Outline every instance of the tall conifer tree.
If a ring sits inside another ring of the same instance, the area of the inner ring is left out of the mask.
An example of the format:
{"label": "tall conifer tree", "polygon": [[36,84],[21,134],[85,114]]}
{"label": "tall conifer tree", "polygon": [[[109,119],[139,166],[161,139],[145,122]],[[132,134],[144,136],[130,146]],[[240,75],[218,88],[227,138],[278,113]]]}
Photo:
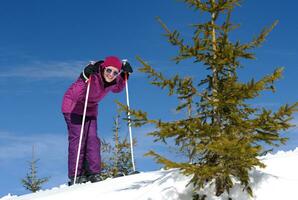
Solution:
{"label": "tall conifer tree", "polygon": [[[151,150],[147,155],[155,156],[157,162],[164,164],[168,168],[180,168],[183,173],[192,176],[191,182],[194,187],[194,200],[199,198],[195,193],[208,183],[215,183],[216,195],[220,195],[225,191],[229,192],[233,185],[232,177],[240,182],[251,196],[252,192],[250,185],[249,171],[256,167],[266,167],[259,159],[259,156],[266,152],[265,145],[277,146],[286,142],[287,138],[281,136],[281,132],[291,127],[290,121],[294,112],[297,112],[298,103],[284,105],[275,111],[265,108],[257,108],[247,102],[257,97],[265,90],[274,91],[274,84],[282,75],[283,68],[279,67],[272,73],[258,80],[252,79],[247,82],[242,82],[239,77],[237,71],[242,66],[241,61],[255,58],[253,50],[261,45],[269,33],[275,26],[277,22],[261,31],[261,33],[250,42],[231,41],[229,32],[239,27],[231,22],[231,14],[234,8],[239,5],[239,0],[183,0],[188,6],[206,16],[207,20],[196,23],[191,26],[194,30],[191,42],[187,43],[176,30],[172,31],[158,18],[170,43],[179,49],[178,54],[173,60],[178,64],[185,59],[192,59],[197,66],[203,68],[208,72],[205,77],[201,76],[201,80],[195,83],[192,77],[182,77],[178,74],[171,78],[167,78],[147,63],[138,57],[143,66],[140,71],[146,73],[152,81],[151,83],[163,89],[168,89],[169,95],[177,97],[180,103],[175,110],[182,111],[191,109],[192,113],[183,118],[173,121],[165,121],[148,118],[147,112],[134,110],[130,110],[133,126],[141,126],[147,124],[154,124],[157,130],[149,134],[155,137],[157,141],[165,141],[170,138],[174,139],[178,149],[187,150],[191,162],[174,162]],[[127,106],[121,105],[124,110],[128,110]]]}

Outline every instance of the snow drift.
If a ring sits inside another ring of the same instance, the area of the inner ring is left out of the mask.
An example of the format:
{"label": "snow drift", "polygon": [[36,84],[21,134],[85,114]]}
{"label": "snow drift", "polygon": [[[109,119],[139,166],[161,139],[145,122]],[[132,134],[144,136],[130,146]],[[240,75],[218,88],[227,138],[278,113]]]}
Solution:
{"label": "snow drift", "polygon": [[[142,173],[118,178],[110,179],[96,183],[88,183],[69,187],[65,185],[55,188],[21,196],[16,196],[9,194],[1,198],[0,200],[48,200],[85,199],[92,200],[105,199],[112,200],[117,199],[126,200],[191,200],[191,193],[192,189],[190,185],[186,186],[190,178],[183,175],[176,169],[170,170],[164,170]],[[289,200],[297,200],[296,190],[298,189],[298,147],[295,151],[279,152],[273,155],[271,154],[261,158],[267,166],[265,169],[255,169],[250,172],[254,197],[250,198],[247,193],[242,191],[240,184],[235,181],[235,186],[230,192],[230,197],[236,200],[245,200],[249,199],[260,200],[278,200],[282,199]],[[226,200],[229,195],[225,193],[218,197],[214,196],[214,184],[210,184],[199,192],[206,195],[206,200]]]}

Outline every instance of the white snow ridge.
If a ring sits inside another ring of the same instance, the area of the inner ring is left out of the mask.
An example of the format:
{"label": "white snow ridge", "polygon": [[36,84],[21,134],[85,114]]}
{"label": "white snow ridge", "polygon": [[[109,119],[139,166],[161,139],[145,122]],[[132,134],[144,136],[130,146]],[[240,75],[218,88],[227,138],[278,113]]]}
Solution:
{"label": "white snow ridge", "polygon": [[[190,178],[183,175],[175,168],[170,170],[164,170],[149,172],[106,180],[101,182],[76,185],[69,187],[65,185],[49,190],[40,191],[36,193],[28,194],[20,196],[14,196],[10,194],[1,198],[0,200],[74,200],[78,199],[83,200],[168,200],[191,200],[192,195],[191,193],[192,189],[191,186],[186,186]],[[230,192],[230,197],[234,200],[298,200],[297,192],[298,188],[298,147],[295,151],[282,152],[272,155],[271,154],[261,158],[268,168],[263,169],[256,169],[251,171],[252,188],[254,192],[254,197],[250,198],[246,192],[243,192],[242,187],[236,182],[235,186]],[[205,200],[226,200],[229,196],[225,193],[217,198],[214,193],[214,184],[211,184],[200,191],[207,196]]]}

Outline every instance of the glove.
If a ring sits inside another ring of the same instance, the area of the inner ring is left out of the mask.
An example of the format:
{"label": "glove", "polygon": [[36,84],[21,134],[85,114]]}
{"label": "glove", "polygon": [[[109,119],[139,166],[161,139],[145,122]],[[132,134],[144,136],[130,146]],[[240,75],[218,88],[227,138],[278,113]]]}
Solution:
{"label": "glove", "polygon": [[83,71],[80,75],[80,78],[84,80],[85,81],[87,81],[92,74],[94,74],[99,73],[100,65],[104,62],[102,61],[98,61],[96,62],[90,62],[90,64],[89,64],[85,67]]}
{"label": "glove", "polygon": [[123,79],[128,79],[130,74],[131,72],[132,74],[133,70],[130,64],[127,60],[122,60],[122,70],[121,74],[120,74]]}
{"label": "glove", "polygon": [[132,73],[133,71],[133,70],[129,62],[127,61],[123,61],[122,64],[122,71],[126,73]]}

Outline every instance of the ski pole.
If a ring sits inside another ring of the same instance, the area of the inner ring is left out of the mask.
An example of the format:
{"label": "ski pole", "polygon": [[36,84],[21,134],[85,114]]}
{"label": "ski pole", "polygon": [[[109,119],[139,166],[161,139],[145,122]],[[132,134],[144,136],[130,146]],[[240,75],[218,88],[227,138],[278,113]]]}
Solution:
{"label": "ski pole", "polygon": [[[133,169],[134,173],[136,171],[134,159],[133,141],[132,135],[131,122],[130,113],[129,110],[127,114],[128,116],[128,125],[130,137],[131,154],[131,156]],[[130,109],[129,97],[128,84],[128,79],[127,74],[125,74],[126,84],[126,98],[128,110]]]}
{"label": "ski pole", "polygon": [[80,134],[78,150],[76,162],[75,172],[74,181],[73,185],[74,184],[76,184],[77,175],[79,159],[80,156],[81,146],[83,135],[84,128],[85,122],[86,113],[88,101],[89,94],[91,81],[91,75],[88,81],[87,79],[88,84],[87,87],[86,97],[85,101],[83,114],[82,123]]}

